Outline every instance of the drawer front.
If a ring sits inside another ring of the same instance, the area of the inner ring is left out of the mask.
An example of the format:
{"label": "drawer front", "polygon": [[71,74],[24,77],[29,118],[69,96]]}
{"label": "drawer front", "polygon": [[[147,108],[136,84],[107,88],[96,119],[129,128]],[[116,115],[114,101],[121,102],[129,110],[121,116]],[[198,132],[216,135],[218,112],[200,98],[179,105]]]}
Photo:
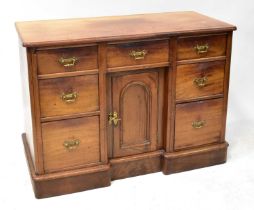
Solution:
{"label": "drawer front", "polygon": [[186,148],[198,146],[212,143],[220,141],[221,137],[222,121],[223,103],[223,99],[221,97],[220,99],[216,99],[198,102],[188,103],[184,104],[180,104],[176,106],[175,132],[175,142],[174,147],[176,150]]}
{"label": "drawer front", "polygon": [[180,60],[194,59],[210,57],[221,56],[225,56],[226,52],[226,44],[227,36],[225,35],[215,35],[213,36],[207,36],[195,37],[179,38],[178,41],[177,59]]}
{"label": "drawer front", "polygon": [[98,75],[88,75],[84,76],[70,77],[65,78],[47,79],[39,81],[40,97],[41,113],[41,117],[46,117],[64,115],[68,115],[93,111],[97,111],[99,109],[98,100]]}
{"label": "drawer front", "polygon": [[38,72],[39,75],[57,73],[88,70],[96,69],[98,68],[97,57],[97,46],[86,46],[88,47],[72,48],[57,49],[47,50],[42,50],[37,52]]}
{"label": "drawer front", "polygon": [[66,120],[44,123],[42,125],[43,150],[44,156],[44,168],[46,172],[50,172],[57,171],[70,168],[80,167],[89,164],[99,163],[100,159],[99,138],[99,116],[92,116],[94,117],[89,117]]}
{"label": "drawer front", "polygon": [[110,44],[108,45],[107,54],[107,64],[109,68],[115,67],[128,66],[147,64],[159,63],[164,62],[168,62],[169,56],[169,45],[168,40],[158,40],[154,41],[148,41],[132,42],[126,43]]}
{"label": "drawer front", "polygon": [[185,100],[198,98],[208,96],[219,94],[223,94],[223,87],[224,75],[225,61],[215,61],[211,62],[192,64],[180,65],[177,67],[176,84],[176,100],[180,101],[181,100]]}

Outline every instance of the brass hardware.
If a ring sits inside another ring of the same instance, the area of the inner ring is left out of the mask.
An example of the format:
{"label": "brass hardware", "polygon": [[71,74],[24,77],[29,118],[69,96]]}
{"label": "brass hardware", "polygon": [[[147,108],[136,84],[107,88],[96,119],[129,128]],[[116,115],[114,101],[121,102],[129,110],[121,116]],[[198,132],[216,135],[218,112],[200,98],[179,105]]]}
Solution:
{"label": "brass hardware", "polygon": [[194,48],[197,52],[199,54],[203,54],[208,52],[209,46],[208,44],[203,45],[199,45],[197,44]]}
{"label": "brass hardware", "polygon": [[196,129],[203,128],[201,127],[205,126],[206,122],[205,120],[200,120],[202,121],[196,121],[192,122],[192,127]]}
{"label": "brass hardware", "polygon": [[148,52],[147,50],[143,50],[139,51],[131,50],[133,51],[130,51],[129,55],[135,59],[136,60],[144,59]]}
{"label": "brass hardware", "polygon": [[61,64],[65,67],[71,67],[75,66],[75,65],[78,60],[78,58],[74,57],[68,58],[64,58],[62,56],[59,60],[60,65]]}
{"label": "brass hardware", "polygon": [[79,146],[80,142],[78,139],[73,139],[75,140],[70,140],[64,141],[63,145],[67,150],[71,150],[75,149]]}
{"label": "brass hardware", "polygon": [[62,94],[61,97],[62,100],[67,103],[72,103],[76,101],[78,96],[79,95],[75,92],[71,92],[73,93],[66,93],[68,94],[64,93]]}
{"label": "brass hardware", "polygon": [[119,118],[118,117],[118,113],[116,112],[112,112],[114,113],[110,113],[108,117],[109,124],[111,125],[113,121],[113,123],[116,127],[118,125],[118,121],[122,120]]}
{"label": "brass hardware", "polygon": [[205,75],[204,77],[199,78],[195,78],[193,81],[193,82],[197,87],[201,88],[205,86],[206,86],[208,79]]}

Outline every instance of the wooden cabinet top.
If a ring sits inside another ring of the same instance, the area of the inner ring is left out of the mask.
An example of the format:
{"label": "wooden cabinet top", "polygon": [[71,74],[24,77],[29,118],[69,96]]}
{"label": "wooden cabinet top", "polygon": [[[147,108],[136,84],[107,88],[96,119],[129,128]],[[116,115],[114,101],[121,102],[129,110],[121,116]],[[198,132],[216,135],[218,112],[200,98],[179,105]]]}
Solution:
{"label": "wooden cabinet top", "polygon": [[230,31],[236,29],[236,27],[232,25],[206,16],[192,11],[182,12],[159,13],[135,15],[123,16],[103,17],[79,19],[51,20],[17,22],[16,27],[23,46],[28,47],[37,47],[63,45],[75,44],[79,44],[104,41],[113,41],[127,39],[149,38],[167,35],[188,34],[194,33]]}

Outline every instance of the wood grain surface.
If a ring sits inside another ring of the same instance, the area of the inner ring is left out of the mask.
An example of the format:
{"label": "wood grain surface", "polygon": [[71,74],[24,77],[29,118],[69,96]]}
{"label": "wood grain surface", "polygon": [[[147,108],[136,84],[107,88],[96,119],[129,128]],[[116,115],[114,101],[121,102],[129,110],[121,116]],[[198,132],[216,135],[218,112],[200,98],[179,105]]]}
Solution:
{"label": "wood grain surface", "polygon": [[138,154],[155,150],[157,146],[158,106],[158,82],[159,76],[158,72],[151,71],[146,73],[124,75],[113,77],[112,81],[113,107],[112,111],[116,111],[121,119],[118,125],[114,127],[114,141],[113,157],[119,157],[129,155]]}
{"label": "wood grain surface", "polygon": [[30,21],[24,22],[16,22],[16,28],[20,38],[24,46],[29,47],[37,47],[58,45],[75,44],[90,42],[106,41],[139,38],[167,35],[174,35],[184,33],[219,31],[227,31],[236,30],[235,26],[226,23],[192,11],[185,12],[172,12],[121,16],[77,19],[55,20]]}
{"label": "wood grain surface", "polygon": [[[202,97],[211,96],[221,94],[223,94],[224,71],[225,67],[225,61],[215,61],[213,62],[209,62],[193,64],[178,65],[177,69],[176,82],[176,99],[178,102],[182,100],[195,99],[195,98],[202,99]],[[193,81],[196,79],[202,79],[204,78],[206,79],[205,86],[200,87]]]}
{"label": "wood grain surface", "polygon": [[[99,119],[97,115],[93,117],[88,117],[66,120],[44,123],[42,125],[43,146],[44,156],[44,167],[46,172],[58,171],[61,170],[80,167],[83,167],[88,164],[99,163],[100,161],[99,136]],[[78,139],[79,144],[76,148],[68,150],[64,145],[64,141],[73,141]]]}
{"label": "wood grain surface", "polygon": [[[211,143],[219,142],[221,138],[222,126],[223,102],[223,98],[218,98],[220,99],[215,99],[203,101],[195,102],[184,104],[180,104],[176,106],[175,131],[175,140],[174,149],[180,149],[203,145]],[[199,128],[193,128],[192,123],[197,121],[205,121],[204,127]]]}
{"label": "wood grain surface", "polygon": [[[40,90],[41,112],[41,117],[46,117],[64,115],[68,115],[88,112],[95,111],[99,110],[98,89],[98,75],[85,75],[87,76],[71,77],[61,78],[40,80],[39,83]],[[66,103],[62,98],[62,94],[69,94],[72,93],[77,93],[77,97],[75,101],[71,103]]]}
{"label": "wood grain surface", "polygon": [[[159,63],[168,62],[169,52],[169,41],[167,40],[157,40],[153,41],[145,41],[129,42],[114,44],[110,44],[108,45],[107,54],[107,64],[108,68],[124,66],[132,66],[137,65],[148,64]],[[147,54],[144,57],[144,59],[136,59],[129,54],[133,51],[138,52],[142,51],[145,50]]]}
{"label": "wood grain surface", "polygon": [[[97,61],[98,57],[97,46],[86,46],[88,47],[83,47],[65,48],[57,49],[41,50],[37,52],[38,66],[38,73],[39,75],[44,74],[49,74],[65,72],[75,72],[85,70],[93,70],[98,68],[98,64]],[[77,60],[74,65],[75,66],[70,66],[66,67],[58,61],[62,58],[64,59],[73,58],[74,56]]]}
{"label": "wood grain surface", "polygon": [[[178,39],[177,59],[180,60],[194,59],[212,57],[219,56],[223,56],[227,53],[226,52],[227,34],[219,34],[219,35],[215,35],[211,36],[207,35],[203,36],[183,37]],[[196,48],[194,47],[198,46],[202,46],[203,45],[207,45],[208,49],[206,53],[198,53]]]}

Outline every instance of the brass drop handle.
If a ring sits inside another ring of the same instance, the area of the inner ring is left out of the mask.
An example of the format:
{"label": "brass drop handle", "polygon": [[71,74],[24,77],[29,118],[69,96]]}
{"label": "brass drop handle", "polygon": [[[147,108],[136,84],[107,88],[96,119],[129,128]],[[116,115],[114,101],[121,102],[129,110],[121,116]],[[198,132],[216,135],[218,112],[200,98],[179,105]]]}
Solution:
{"label": "brass drop handle", "polygon": [[61,95],[61,99],[66,103],[72,103],[76,101],[78,96],[79,95],[75,92],[71,92],[73,93],[64,93]]}
{"label": "brass drop handle", "polygon": [[73,139],[75,140],[68,140],[64,141],[63,145],[66,149],[70,151],[70,150],[74,150],[75,149],[79,146],[80,142],[78,139]]}
{"label": "brass drop handle", "polygon": [[118,113],[114,111],[114,112],[109,114],[108,119],[110,125],[112,125],[112,121],[114,125],[117,126],[118,125],[118,121],[122,120],[119,118],[118,117]]}
{"label": "brass drop handle", "polygon": [[139,51],[131,50],[133,51],[130,51],[129,55],[135,59],[135,60],[139,60],[144,59],[148,52],[147,50],[143,50]]}
{"label": "brass drop handle", "polygon": [[75,66],[75,65],[78,60],[78,58],[74,57],[68,58],[64,58],[62,56],[59,60],[60,65],[61,64],[65,67],[71,67]]}
{"label": "brass drop handle", "polygon": [[208,44],[203,45],[199,45],[197,44],[194,48],[198,54],[203,54],[208,52],[209,46]]}
{"label": "brass drop handle", "polygon": [[193,82],[197,87],[201,88],[207,85],[208,79],[205,75],[204,77],[196,78],[193,80]]}
{"label": "brass drop handle", "polygon": [[206,122],[205,120],[199,120],[201,121],[196,121],[192,122],[192,127],[196,129],[199,129],[205,126]]}

